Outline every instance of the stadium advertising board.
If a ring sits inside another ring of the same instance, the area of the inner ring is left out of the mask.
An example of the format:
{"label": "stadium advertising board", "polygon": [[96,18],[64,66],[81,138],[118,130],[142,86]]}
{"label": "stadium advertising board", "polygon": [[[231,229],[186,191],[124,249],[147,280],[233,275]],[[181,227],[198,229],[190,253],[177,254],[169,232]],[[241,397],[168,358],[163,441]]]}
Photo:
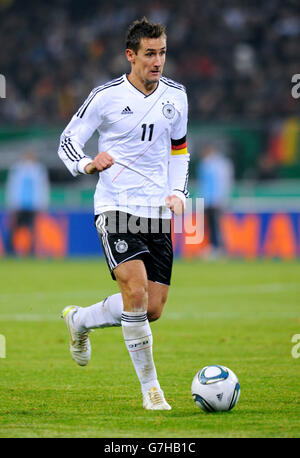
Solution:
{"label": "stadium advertising board", "polygon": [[[287,260],[298,258],[300,254],[300,213],[228,213],[223,215],[221,223],[222,231],[226,252],[229,256],[248,259],[260,257],[275,258]],[[95,256],[103,254],[93,223],[93,215],[86,212],[53,212],[37,215],[32,231],[22,227],[11,237],[14,252],[21,256],[31,254],[40,257]],[[181,233],[173,233],[173,239],[175,255],[184,258],[199,258],[209,243],[209,233],[204,230],[204,238],[198,242],[196,237],[186,231],[186,225]],[[9,215],[5,213],[0,213],[0,256],[2,257],[8,254]],[[186,216],[191,219],[190,227],[194,227],[196,232],[197,219],[195,213]]]}

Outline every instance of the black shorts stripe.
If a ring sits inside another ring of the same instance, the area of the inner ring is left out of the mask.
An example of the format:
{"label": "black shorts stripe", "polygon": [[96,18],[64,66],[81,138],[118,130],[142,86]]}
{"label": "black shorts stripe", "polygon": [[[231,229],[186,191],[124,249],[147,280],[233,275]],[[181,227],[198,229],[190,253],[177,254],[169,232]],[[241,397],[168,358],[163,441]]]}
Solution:
{"label": "black shorts stripe", "polygon": [[107,230],[105,226],[105,218],[103,214],[100,214],[95,221],[96,225],[101,241],[103,250],[105,254],[106,259],[111,271],[117,266],[117,263],[112,254],[112,252],[108,242],[108,235]]}

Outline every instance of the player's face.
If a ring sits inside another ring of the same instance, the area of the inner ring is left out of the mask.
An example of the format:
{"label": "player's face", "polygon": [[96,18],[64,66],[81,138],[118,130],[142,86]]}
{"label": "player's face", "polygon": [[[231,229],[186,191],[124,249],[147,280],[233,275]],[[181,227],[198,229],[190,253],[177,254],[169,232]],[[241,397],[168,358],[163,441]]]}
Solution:
{"label": "player's face", "polygon": [[137,78],[143,85],[152,85],[157,83],[162,74],[166,57],[166,37],[164,36],[157,38],[142,38],[137,54],[132,51],[131,57],[130,61],[132,65],[132,72],[135,78]]}

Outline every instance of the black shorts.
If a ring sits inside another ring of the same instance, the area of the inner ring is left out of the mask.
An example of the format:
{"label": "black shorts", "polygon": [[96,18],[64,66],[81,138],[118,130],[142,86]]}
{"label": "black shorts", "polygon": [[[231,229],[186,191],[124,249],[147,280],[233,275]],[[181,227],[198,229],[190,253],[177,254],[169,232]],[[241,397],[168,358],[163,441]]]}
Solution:
{"label": "black shorts", "polygon": [[113,270],[120,264],[127,261],[137,259],[143,260],[146,269],[148,280],[168,285],[170,284],[173,260],[173,251],[171,235],[171,220],[163,219],[144,218],[117,211],[108,211],[95,216],[95,223],[109,269],[114,280],[116,279]]}

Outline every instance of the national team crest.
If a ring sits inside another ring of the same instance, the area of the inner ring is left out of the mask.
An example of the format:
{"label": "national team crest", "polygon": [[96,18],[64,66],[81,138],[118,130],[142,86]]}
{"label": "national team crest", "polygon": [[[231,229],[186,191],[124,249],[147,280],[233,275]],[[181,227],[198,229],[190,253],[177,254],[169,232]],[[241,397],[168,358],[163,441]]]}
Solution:
{"label": "national team crest", "polygon": [[125,253],[128,249],[128,245],[126,241],[122,240],[119,239],[118,242],[115,242],[115,248],[118,253]]}
{"label": "national team crest", "polygon": [[164,116],[168,119],[172,119],[175,115],[175,109],[174,105],[168,102],[167,103],[163,105],[163,109],[162,109]]}

